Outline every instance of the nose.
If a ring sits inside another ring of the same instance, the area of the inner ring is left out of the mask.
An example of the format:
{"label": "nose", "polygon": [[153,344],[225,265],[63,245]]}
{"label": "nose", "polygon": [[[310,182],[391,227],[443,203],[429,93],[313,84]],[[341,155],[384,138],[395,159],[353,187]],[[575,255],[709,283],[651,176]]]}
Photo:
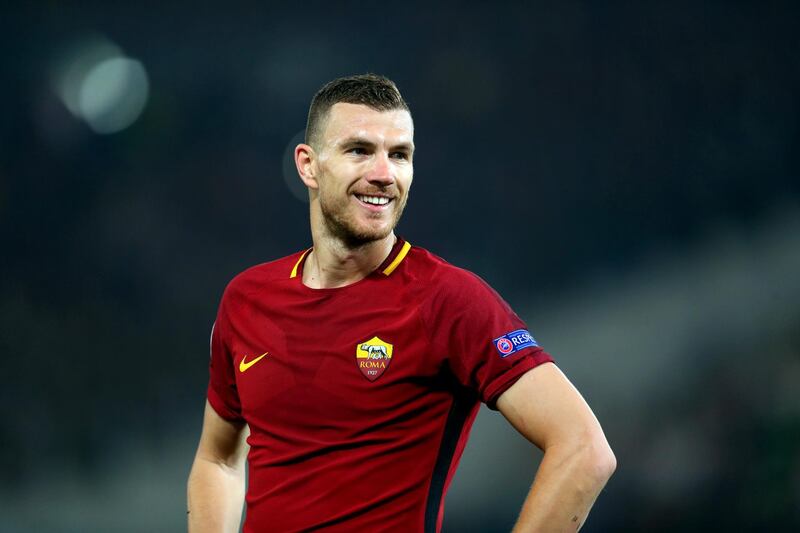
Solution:
{"label": "nose", "polygon": [[366,176],[366,180],[372,184],[385,187],[390,185],[395,182],[394,169],[387,153],[383,152],[377,152],[374,157],[374,162]]}

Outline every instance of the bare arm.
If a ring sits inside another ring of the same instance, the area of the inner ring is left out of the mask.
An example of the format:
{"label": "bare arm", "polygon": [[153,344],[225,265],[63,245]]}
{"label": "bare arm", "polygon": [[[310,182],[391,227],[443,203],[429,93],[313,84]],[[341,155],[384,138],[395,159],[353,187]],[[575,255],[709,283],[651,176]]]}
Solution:
{"label": "bare arm", "polygon": [[513,533],[577,531],[585,521],[595,500],[616,467],[616,460],[597,420],[586,402],[558,368],[553,363],[546,363],[526,373],[498,399],[497,407],[520,433],[543,450],[544,456],[524,505]]}
{"label": "bare arm", "polygon": [[211,406],[206,402],[201,438],[188,481],[188,529],[190,533],[225,533],[238,531],[240,522],[245,490],[245,462],[247,446],[245,440],[248,433],[246,425],[234,423],[221,418]]}

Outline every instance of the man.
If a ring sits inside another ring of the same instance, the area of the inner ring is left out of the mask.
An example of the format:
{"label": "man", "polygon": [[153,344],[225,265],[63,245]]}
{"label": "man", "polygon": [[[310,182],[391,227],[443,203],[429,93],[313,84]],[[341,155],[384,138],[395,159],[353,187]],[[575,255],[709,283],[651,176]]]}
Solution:
{"label": "man", "polygon": [[392,81],[372,74],[333,80],[316,93],[309,112],[305,143],[295,147],[295,161],[301,179],[309,189],[312,248],[250,269],[236,277],[226,289],[212,333],[210,379],[202,435],[188,483],[189,530],[194,533],[238,530],[245,487],[245,435],[249,444],[245,532],[343,531],[433,532],[441,529],[444,497],[481,401],[500,411],[520,433],[546,452],[514,531],[576,531],[584,521],[594,501],[615,467],[615,459],[591,410],[503,300],[479,278],[398,237],[393,233],[407,200],[413,176],[414,126],[408,107]]}

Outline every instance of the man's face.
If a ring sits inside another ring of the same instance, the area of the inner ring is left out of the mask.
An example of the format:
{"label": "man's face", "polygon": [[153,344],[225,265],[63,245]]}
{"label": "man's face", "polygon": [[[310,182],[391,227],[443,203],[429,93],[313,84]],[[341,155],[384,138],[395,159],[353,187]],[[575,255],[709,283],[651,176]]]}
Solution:
{"label": "man's face", "polygon": [[317,147],[318,195],[324,223],[331,234],[352,245],[362,244],[387,237],[398,223],[406,203],[413,176],[413,123],[409,112],[404,110],[377,111],[363,105],[338,103],[331,108]]}

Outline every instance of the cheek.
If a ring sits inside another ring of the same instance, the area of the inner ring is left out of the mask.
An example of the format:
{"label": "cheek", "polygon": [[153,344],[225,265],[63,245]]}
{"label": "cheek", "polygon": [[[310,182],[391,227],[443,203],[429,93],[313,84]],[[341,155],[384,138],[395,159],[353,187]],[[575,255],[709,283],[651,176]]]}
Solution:
{"label": "cheek", "polygon": [[349,200],[349,196],[348,192],[341,182],[335,180],[331,174],[327,174],[324,178],[328,178],[320,181],[319,192],[320,200],[330,206],[339,205],[345,205]]}
{"label": "cheek", "polygon": [[405,172],[398,174],[398,181],[401,185],[401,188],[407,191],[410,189],[413,182],[413,170],[406,170]]}
{"label": "cheek", "polygon": [[325,167],[323,174],[327,187],[330,191],[341,190],[346,190],[354,175],[358,175],[354,169],[346,165],[338,165],[332,164]]}

